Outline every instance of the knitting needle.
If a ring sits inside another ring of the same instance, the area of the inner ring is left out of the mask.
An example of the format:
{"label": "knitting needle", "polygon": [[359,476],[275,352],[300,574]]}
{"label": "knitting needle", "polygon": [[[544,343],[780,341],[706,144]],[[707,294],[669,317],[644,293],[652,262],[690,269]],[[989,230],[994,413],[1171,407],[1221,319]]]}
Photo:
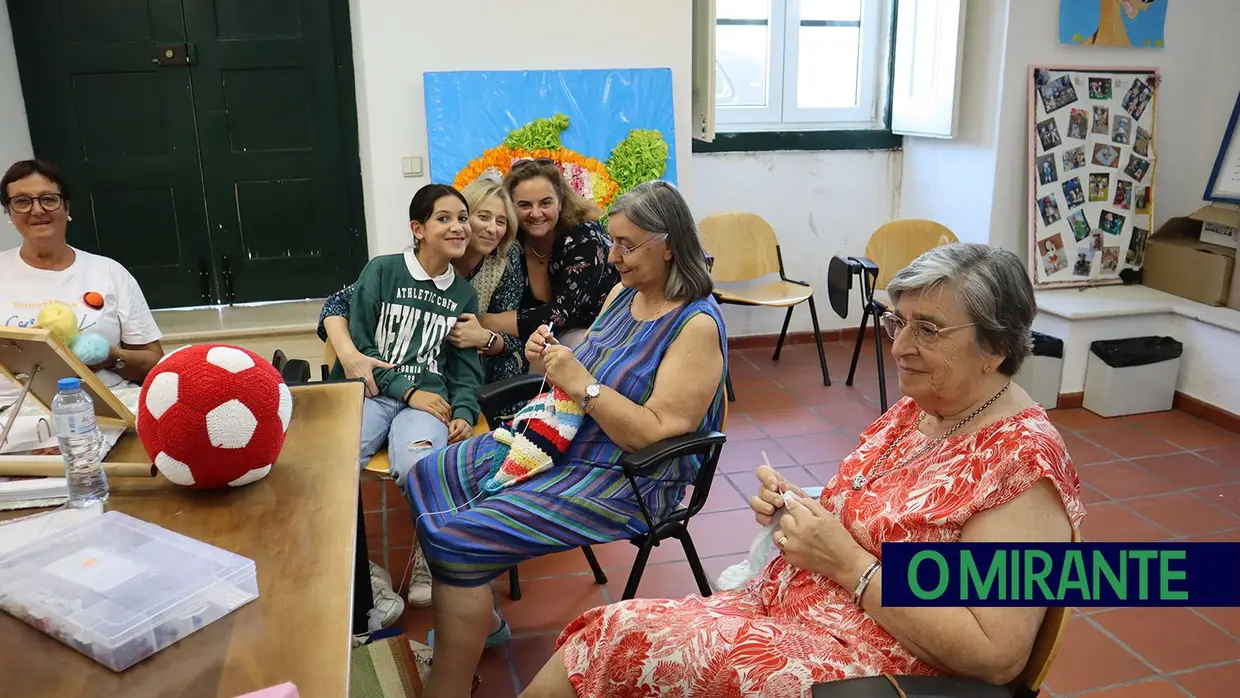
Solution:
{"label": "knitting needle", "polygon": [[[763,459],[765,466],[773,470],[768,456],[764,449],[760,453]],[[777,492],[782,495],[784,493],[777,487]]]}

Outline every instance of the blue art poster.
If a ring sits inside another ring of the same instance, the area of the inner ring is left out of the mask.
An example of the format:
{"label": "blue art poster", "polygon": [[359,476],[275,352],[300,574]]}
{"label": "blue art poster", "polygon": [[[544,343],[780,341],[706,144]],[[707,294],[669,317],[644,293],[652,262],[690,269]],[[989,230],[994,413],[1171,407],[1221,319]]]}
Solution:
{"label": "blue art poster", "polygon": [[1168,0],[1060,0],[1059,31],[1061,44],[1070,44],[1140,48],[1161,48],[1165,47],[1164,32]]}
{"label": "blue art poster", "polygon": [[676,183],[676,170],[672,76],[670,69],[428,72],[424,78],[431,181],[453,184],[461,188],[483,175],[504,175],[518,159],[550,158],[558,163],[567,180],[577,191],[595,200],[604,210],[619,195],[646,180],[661,179]]}

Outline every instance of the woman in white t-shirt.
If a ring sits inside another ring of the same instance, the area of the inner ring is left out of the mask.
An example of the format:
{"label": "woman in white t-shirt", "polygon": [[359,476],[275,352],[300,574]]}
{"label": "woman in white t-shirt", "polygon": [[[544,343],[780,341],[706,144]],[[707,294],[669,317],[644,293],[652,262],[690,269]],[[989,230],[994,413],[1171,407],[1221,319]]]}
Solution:
{"label": "woman in white t-shirt", "polygon": [[[98,333],[107,339],[111,348],[107,359],[91,368],[108,387],[115,388],[140,384],[163,355],[160,330],[135,279],[117,261],[75,249],[66,243],[66,228],[70,219],[70,194],[65,180],[54,165],[32,159],[14,163],[0,179],[0,204],[21,236],[21,246],[0,252],[0,326],[34,327],[40,310],[51,302],[61,301],[75,311],[80,331]],[[0,375],[0,408],[14,402],[20,391],[16,385]]]}

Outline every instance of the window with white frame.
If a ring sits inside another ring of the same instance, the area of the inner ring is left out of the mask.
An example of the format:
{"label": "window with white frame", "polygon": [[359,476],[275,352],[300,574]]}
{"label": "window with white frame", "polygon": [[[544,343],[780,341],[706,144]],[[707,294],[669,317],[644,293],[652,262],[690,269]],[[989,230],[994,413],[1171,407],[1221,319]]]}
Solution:
{"label": "window with white frame", "polygon": [[893,0],[715,0],[715,123],[721,132],[838,130],[883,128],[880,102],[887,72],[890,8]]}

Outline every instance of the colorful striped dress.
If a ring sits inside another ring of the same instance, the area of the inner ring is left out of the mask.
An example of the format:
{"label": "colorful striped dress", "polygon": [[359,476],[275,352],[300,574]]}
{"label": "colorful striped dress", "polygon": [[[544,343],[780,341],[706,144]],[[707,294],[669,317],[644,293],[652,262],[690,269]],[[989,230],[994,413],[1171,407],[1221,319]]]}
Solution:
{"label": "colorful striped dress", "polygon": [[[559,465],[488,497],[479,497],[479,487],[504,451],[489,433],[431,452],[415,465],[404,485],[423,553],[436,580],[459,586],[478,586],[490,582],[516,563],[584,545],[624,539],[645,532],[646,527],[631,485],[618,464],[624,453],[592,419],[586,418]],[[635,292],[626,288],[601,314],[575,354],[595,379],[641,405],[651,396],[659,362],[690,318],[703,313],[716,320],[726,370],[726,332],[722,312],[712,297],[697,300],[650,322],[637,321],[630,312]],[[678,506],[701,465],[701,456],[690,456],[675,460],[637,479],[643,500],[657,519]],[[723,377],[699,430],[721,430],[724,409]]]}

